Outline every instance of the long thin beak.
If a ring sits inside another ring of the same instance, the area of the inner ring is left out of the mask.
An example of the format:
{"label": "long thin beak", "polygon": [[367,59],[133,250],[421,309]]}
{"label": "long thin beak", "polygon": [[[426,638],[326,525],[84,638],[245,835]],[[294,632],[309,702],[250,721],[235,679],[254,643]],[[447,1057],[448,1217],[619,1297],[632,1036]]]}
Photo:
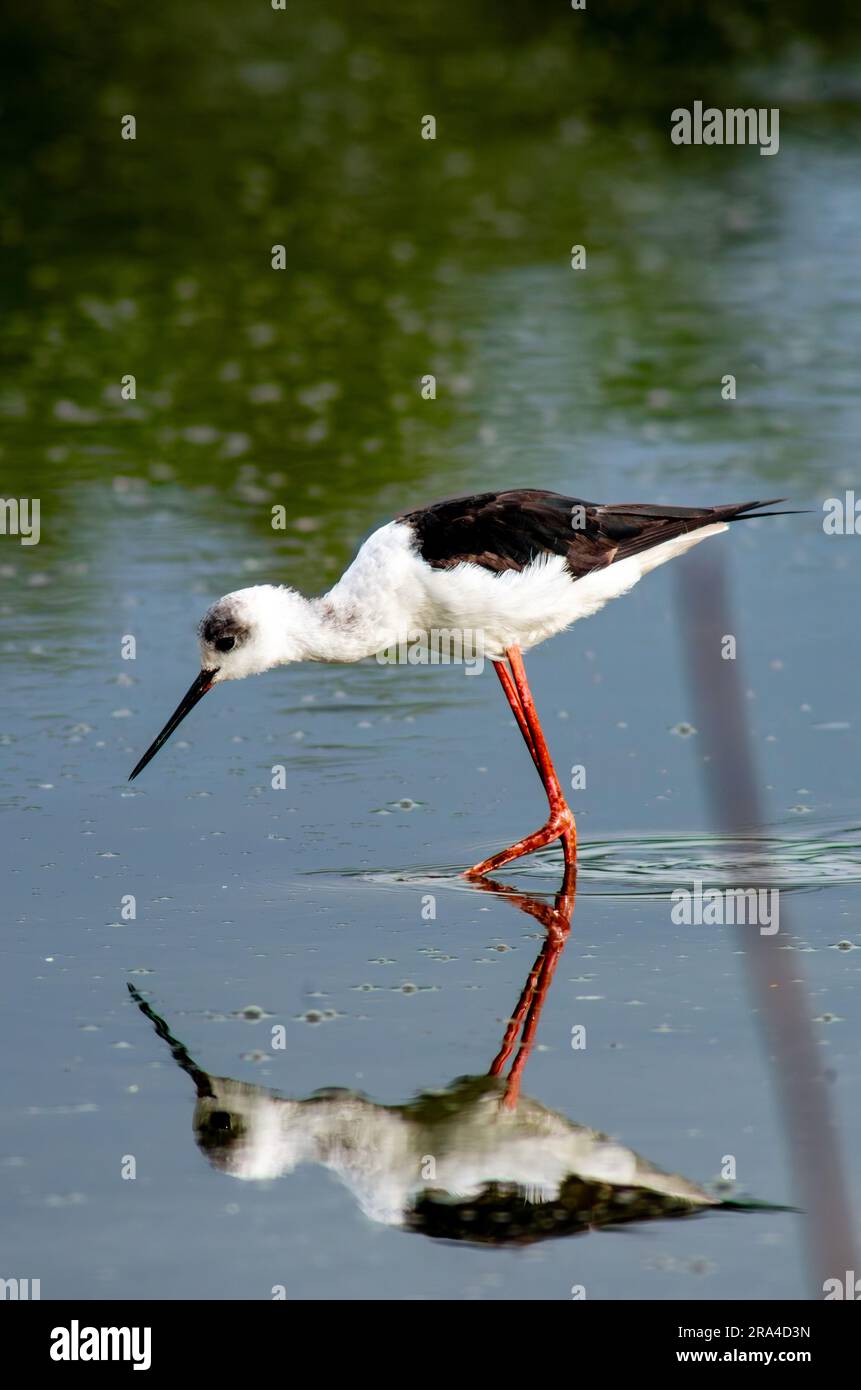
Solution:
{"label": "long thin beak", "polygon": [[201,671],[162,730],[137,764],[129,777],[129,781],[134,779],[152,759],[190,711],[199,701],[206,692],[211,689],[218,668]]}

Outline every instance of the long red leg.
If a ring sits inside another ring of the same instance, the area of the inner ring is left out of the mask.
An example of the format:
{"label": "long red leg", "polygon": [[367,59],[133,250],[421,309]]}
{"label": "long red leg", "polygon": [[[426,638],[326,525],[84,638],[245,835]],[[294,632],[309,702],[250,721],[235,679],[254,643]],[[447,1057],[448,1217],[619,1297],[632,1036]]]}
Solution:
{"label": "long red leg", "polygon": [[500,677],[502,684],[546,791],[550,810],[549,819],[542,828],[468,870],[466,876],[475,877],[491,872],[516,859],[543,847],[557,838],[562,840],[566,868],[576,863],[576,830],[573,814],[567,804],[550,756],[527,680],[521,652],[516,646],[505,651],[511,670],[511,683]]}
{"label": "long red leg", "polygon": [[540,774],[540,766],[534,743],[518,692],[508,668],[504,661],[494,661],[493,665],[513,712],[519,728],[532,757],[534,763]]}

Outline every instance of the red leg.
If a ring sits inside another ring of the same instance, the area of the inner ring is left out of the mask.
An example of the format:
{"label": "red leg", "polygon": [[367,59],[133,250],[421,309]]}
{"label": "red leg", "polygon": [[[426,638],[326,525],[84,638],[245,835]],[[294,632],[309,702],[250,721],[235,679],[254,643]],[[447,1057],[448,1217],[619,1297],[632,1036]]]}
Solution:
{"label": "red leg", "polygon": [[527,680],[521,652],[516,646],[505,651],[511,670],[511,680],[499,677],[543,783],[549,801],[550,817],[542,828],[467,871],[467,877],[479,876],[495,870],[515,859],[541,848],[556,839],[562,838],[566,869],[576,862],[576,830],[573,814],[567,804],[550,756]]}
{"label": "red leg", "polygon": [[534,763],[540,774],[540,766],[532,737],[520,699],[518,692],[508,668],[504,661],[495,661],[493,665],[514,714],[521,733],[528,747]]}

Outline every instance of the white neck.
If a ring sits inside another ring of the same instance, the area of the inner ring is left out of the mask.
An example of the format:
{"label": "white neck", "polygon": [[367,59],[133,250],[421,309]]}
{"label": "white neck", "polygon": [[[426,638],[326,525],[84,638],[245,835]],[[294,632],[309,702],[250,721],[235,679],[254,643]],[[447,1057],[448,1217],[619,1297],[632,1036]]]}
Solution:
{"label": "white neck", "polygon": [[269,585],[259,585],[225,595],[209,613],[223,611],[227,620],[245,630],[245,636],[234,649],[223,656],[201,638],[201,660],[204,669],[217,668],[216,682],[229,681],[260,673],[282,664],[304,661],[333,662],[353,662],[378,652],[385,643],[385,633],[374,612],[351,602],[349,594],[336,588],[329,594],[310,599],[292,589]]}
{"label": "white neck", "polygon": [[340,584],[321,596],[310,598],[291,590],[281,590],[283,607],[284,661],[354,662],[375,654],[387,643],[388,635],[376,614],[363,609]]}
{"label": "white neck", "polygon": [[411,530],[400,523],[390,523],[369,537],[341,579],[324,595],[310,599],[292,589],[263,584],[226,595],[210,612],[223,608],[228,618],[247,628],[252,639],[241,643],[223,661],[214,653],[203,653],[205,663],[220,667],[218,680],[238,679],[279,665],[297,661],[354,662],[378,653],[398,639],[404,629],[422,625],[426,601],[420,563],[413,550]]}

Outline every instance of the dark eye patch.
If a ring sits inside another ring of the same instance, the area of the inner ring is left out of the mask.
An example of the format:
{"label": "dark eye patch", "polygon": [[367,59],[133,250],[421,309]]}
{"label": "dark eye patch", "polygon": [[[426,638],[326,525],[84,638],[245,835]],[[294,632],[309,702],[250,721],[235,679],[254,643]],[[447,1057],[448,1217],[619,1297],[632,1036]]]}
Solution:
{"label": "dark eye patch", "polygon": [[201,638],[209,646],[222,653],[227,653],[248,637],[248,628],[241,620],[234,607],[222,602],[209,610],[201,621],[198,631]]}

